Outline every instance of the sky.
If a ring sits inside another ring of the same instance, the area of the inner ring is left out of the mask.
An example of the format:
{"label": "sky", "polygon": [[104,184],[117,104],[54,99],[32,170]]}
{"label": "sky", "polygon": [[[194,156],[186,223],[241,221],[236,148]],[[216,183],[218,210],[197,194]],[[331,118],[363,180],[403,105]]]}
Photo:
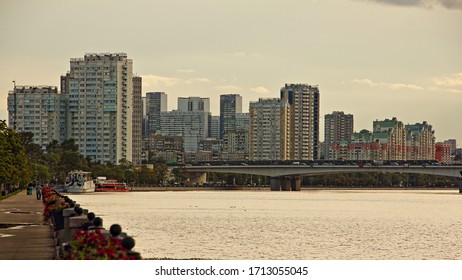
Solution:
{"label": "sky", "polygon": [[143,95],[150,91],[163,91],[167,94],[169,111],[177,108],[177,98],[190,96],[209,97],[213,116],[219,114],[219,94],[236,93],[243,97],[243,111],[248,112],[249,103],[262,98],[277,98],[281,87],[286,83],[303,83],[320,86],[320,127],[323,140],[324,114],[340,111],[354,115],[354,130],[372,129],[372,121],[395,117],[406,125],[426,121],[435,129],[436,140],[457,139],[460,148],[462,140],[462,0],[278,0],[155,0],[151,1],[89,0],[70,1],[56,0],[0,0],[0,119],[7,119],[7,95],[15,80],[17,85],[59,85],[59,76],[69,71],[70,59],[82,57],[87,53],[126,53],[133,61],[135,73],[143,78]]}

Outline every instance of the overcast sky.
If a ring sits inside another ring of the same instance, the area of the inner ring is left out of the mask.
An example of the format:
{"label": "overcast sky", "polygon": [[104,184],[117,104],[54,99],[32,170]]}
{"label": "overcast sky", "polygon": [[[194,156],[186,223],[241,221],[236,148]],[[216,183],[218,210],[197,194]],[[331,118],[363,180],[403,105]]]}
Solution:
{"label": "overcast sky", "polygon": [[134,61],[134,72],[143,77],[143,95],[148,91],[163,91],[167,93],[169,110],[176,109],[178,97],[197,96],[210,98],[213,115],[219,115],[219,94],[236,93],[243,95],[243,110],[247,112],[249,102],[264,98],[279,97],[279,90],[286,83],[304,83],[319,85],[321,100],[321,131],[324,124],[324,115],[333,111],[343,111],[354,115],[355,130],[372,129],[373,120],[396,117],[405,124],[426,121],[434,127],[438,141],[456,137],[460,148],[462,140],[462,0],[299,0],[272,1],[268,0],[199,0],[107,1],[85,0],[73,1],[53,0],[0,0],[0,7],[0,119],[7,119],[6,103],[8,91],[13,88],[13,79],[19,85],[59,85],[59,76],[69,71],[69,58],[83,57],[85,53],[124,52]]}

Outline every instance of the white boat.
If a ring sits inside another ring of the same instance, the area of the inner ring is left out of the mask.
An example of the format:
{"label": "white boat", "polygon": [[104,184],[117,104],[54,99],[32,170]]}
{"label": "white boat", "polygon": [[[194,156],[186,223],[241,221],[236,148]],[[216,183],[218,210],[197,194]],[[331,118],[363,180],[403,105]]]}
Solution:
{"label": "white boat", "polygon": [[93,181],[91,176],[91,172],[79,171],[71,171],[69,173],[64,186],[64,191],[70,193],[85,193],[94,192],[95,190],[95,186],[94,181]]}

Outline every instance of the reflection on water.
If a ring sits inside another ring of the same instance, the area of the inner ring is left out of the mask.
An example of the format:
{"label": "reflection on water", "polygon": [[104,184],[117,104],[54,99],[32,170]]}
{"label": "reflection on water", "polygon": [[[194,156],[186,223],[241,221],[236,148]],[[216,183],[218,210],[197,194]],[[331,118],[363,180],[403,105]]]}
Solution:
{"label": "reflection on water", "polygon": [[99,193],[71,196],[82,206],[102,217],[106,228],[118,222],[128,234],[134,236],[136,241],[135,249],[145,258],[204,259],[382,259],[462,259],[462,196],[455,191],[322,191],[293,192],[237,191]]}

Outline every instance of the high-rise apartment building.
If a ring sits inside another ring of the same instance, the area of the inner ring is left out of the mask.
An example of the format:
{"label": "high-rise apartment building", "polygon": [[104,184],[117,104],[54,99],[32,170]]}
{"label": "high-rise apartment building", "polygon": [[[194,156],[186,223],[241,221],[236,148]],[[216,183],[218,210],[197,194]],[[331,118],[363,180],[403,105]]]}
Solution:
{"label": "high-rise apartment building", "polygon": [[99,54],[87,54],[82,58],[74,58],[70,60],[70,72],[61,78],[61,84],[64,90],[63,94],[68,98],[67,113],[66,138],[75,140],[81,154],[96,162],[111,162],[116,164],[123,159],[133,162],[133,124],[134,102],[133,73],[133,61],[124,53],[103,53]]}
{"label": "high-rise apartment building", "polygon": [[194,97],[179,97],[178,100],[178,110],[181,111],[195,111],[206,112],[210,112],[210,99],[208,98]]}
{"label": "high-rise apartment building", "polygon": [[353,115],[349,114],[345,114],[344,112],[335,111],[331,114],[326,114],[324,120],[325,121],[324,128],[324,149],[325,149],[323,153],[326,159],[333,159],[331,145],[338,144],[342,141],[350,142],[353,131]]}
{"label": "high-rise apartment building", "polygon": [[437,142],[435,145],[435,160],[443,164],[452,164],[453,162],[453,158],[451,155],[451,145],[448,143],[441,142]]}
{"label": "high-rise apartment building", "polygon": [[384,147],[383,152],[383,156],[379,159],[388,160],[406,160],[406,130],[402,122],[398,121],[396,117],[391,119],[386,119],[382,121],[377,120],[373,122],[373,137],[374,141],[378,140],[380,144]]}
{"label": "high-rise apartment building", "polygon": [[[209,152],[214,153],[217,155],[219,155],[221,153],[222,149],[222,140],[218,139],[211,138],[207,138],[207,139],[200,140],[198,144],[198,151],[203,152]],[[215,158],[218,159],[218,157]]]}
{"label": "high-rise apartment building", "polygon": [[184,146],[184,151],[197,151],[199,141],[209,137],[210,120],[211,116],[209,112],[201,111],[188,111],[174,110],[176,111],[161,112],[161,131],[162,135],[177,136],[183,136]]}
{"label": "high-rise apartment building", "polygon": [[220,139],[220,117],[218,116],[212,116],[211,119],[211,125],[210,136],[211,138]]}
{"label": "high-rise apartment building", "polygon": [[54,140],[60,141],[64,141],[64,127],[59,123],[63,122],[62,113],[63,108],[61,107],[62,101],[61,97],[56,86],[15,86],[13,90],[8,93],[8,111],[9,115],[8,120],[9,126],[15,130],[21,132],[28,132],[33,133],[33,142],[41,146],[44,150],[48,144]]}
{"label": "high-rise apartment building", "polygon": [[146,124],[145,135],[148,135],[161,129],[161,112],[167,112],[167,95],[163,92],[146,92]]}
{"label": "high-rise apartment building", "polygon": [[162,112],[160,114],[160,131],[162,135],[175,136],[182,136],[184,151],[189,152],[194,152],[198,150],[199,142],[204,139],[210,137],[211,127],[211,123],[210,102],[209,98],[193,97],[178,97],[178,110]]}
{"label": "high-rise apartment building", "polygon": [[406,133],[406,160],[435,160],[435,139],[434,132],[431,125],[430,126],[425,120],[422,124],[420,123],[412,124],[405,125]]}
{"label": "high-rise apartment building", "polygon": [[220,96],[220,138],[223,138],[223,135],[229,130],[236,130],[236,113],[242,113],[242,97],[237,94],[224,94]]}
{"label": "high-rise apartment building", "polygon": [[229,131],[224,135],[223,142],[223,152],[230,154],[245,154],[243,155],[248,156],[249,152],[249,132],[244,130],[238,130],[234,131]]}
{"label": "high-rise apartment building", "polygon": [[243,130],[248,132],[249,130],[249,120],[250,116],[249,113],[237,113],[235,117],[235,130]]}
{"label": "high-rise apartment building", "polygon": [[451,155],[455,156],[454,155],[456,154],[457,144],[456,139],[447,139],[449,140],[444,140],[445,145],[446,144],[449,144],[450,145],[450,149]]}
{"label": "high-rise apartment building", "polygon": [[132,125],[132,147],[133,145],[132,152],[132,162],[136,164],[141,164],[142,138],[142,127],[143,115],[142,92],[142,78],[138,76],[133,76],[133,102]]}
{"label": "high-rise apartment building", "polygon": [[290,159],[301,160],[314,160],[319,159],[319,122],[320,96],[318,86],[314,86],[306,84],[285,84],[285,87],[280,89],[281,99],[286,100],[290,106],[290,129],[291,133],[290,142]]}
{"label": "high-rise apartment building", "polygon": [[147,101],[146,96],[142,96],[142,136],[143,138],[146,134],[147,136]]}
{"label": "high-rise apartment building", "polygon": [[182,136],[169,136],[157,134],[153,133],[143,138],[143,150],[150,151],[183,151],[183,140]]}
{"label": "high-rise apartment building", "polygon": [[348,153],[347,160],[382,160],[381,151],[381,147],[379,141],[373,141],[373,132],[364,129],[359,132],[352,133],[350,141],[348,145]]}
{"label": "high-rise apartment building", "polygon": [[290,130],[290,106],[287,100],[282,100],[277,98],[271,99],[260,99],[256,102],[251,102],[249,108],[250,127],[249,132],[249,158],[252,160],[285,160],[290,159],[290,137],[292,134]]}
{"label": "high-rise apartment building", "polygon": [[331,150],[332,159],[361,160],[423,160],[435,160],[435,141],[434,132],[431,125],[426,122],[403,126],[403,123],[394,118],[393,119],[377,120],[373,122],[373,132],[366,130],[352,133],[349,142],[345,141],[331,145]]}
{"label": "high-rise apartment building", "polygon": [[228,130],[224,133],[223,138],[223,152],[230,154],[244,154],[244,157],[248,157],[249,151],[249,131],[250,125],[249,121],[250,115],[249,113],[235,113],[235,130]]}

